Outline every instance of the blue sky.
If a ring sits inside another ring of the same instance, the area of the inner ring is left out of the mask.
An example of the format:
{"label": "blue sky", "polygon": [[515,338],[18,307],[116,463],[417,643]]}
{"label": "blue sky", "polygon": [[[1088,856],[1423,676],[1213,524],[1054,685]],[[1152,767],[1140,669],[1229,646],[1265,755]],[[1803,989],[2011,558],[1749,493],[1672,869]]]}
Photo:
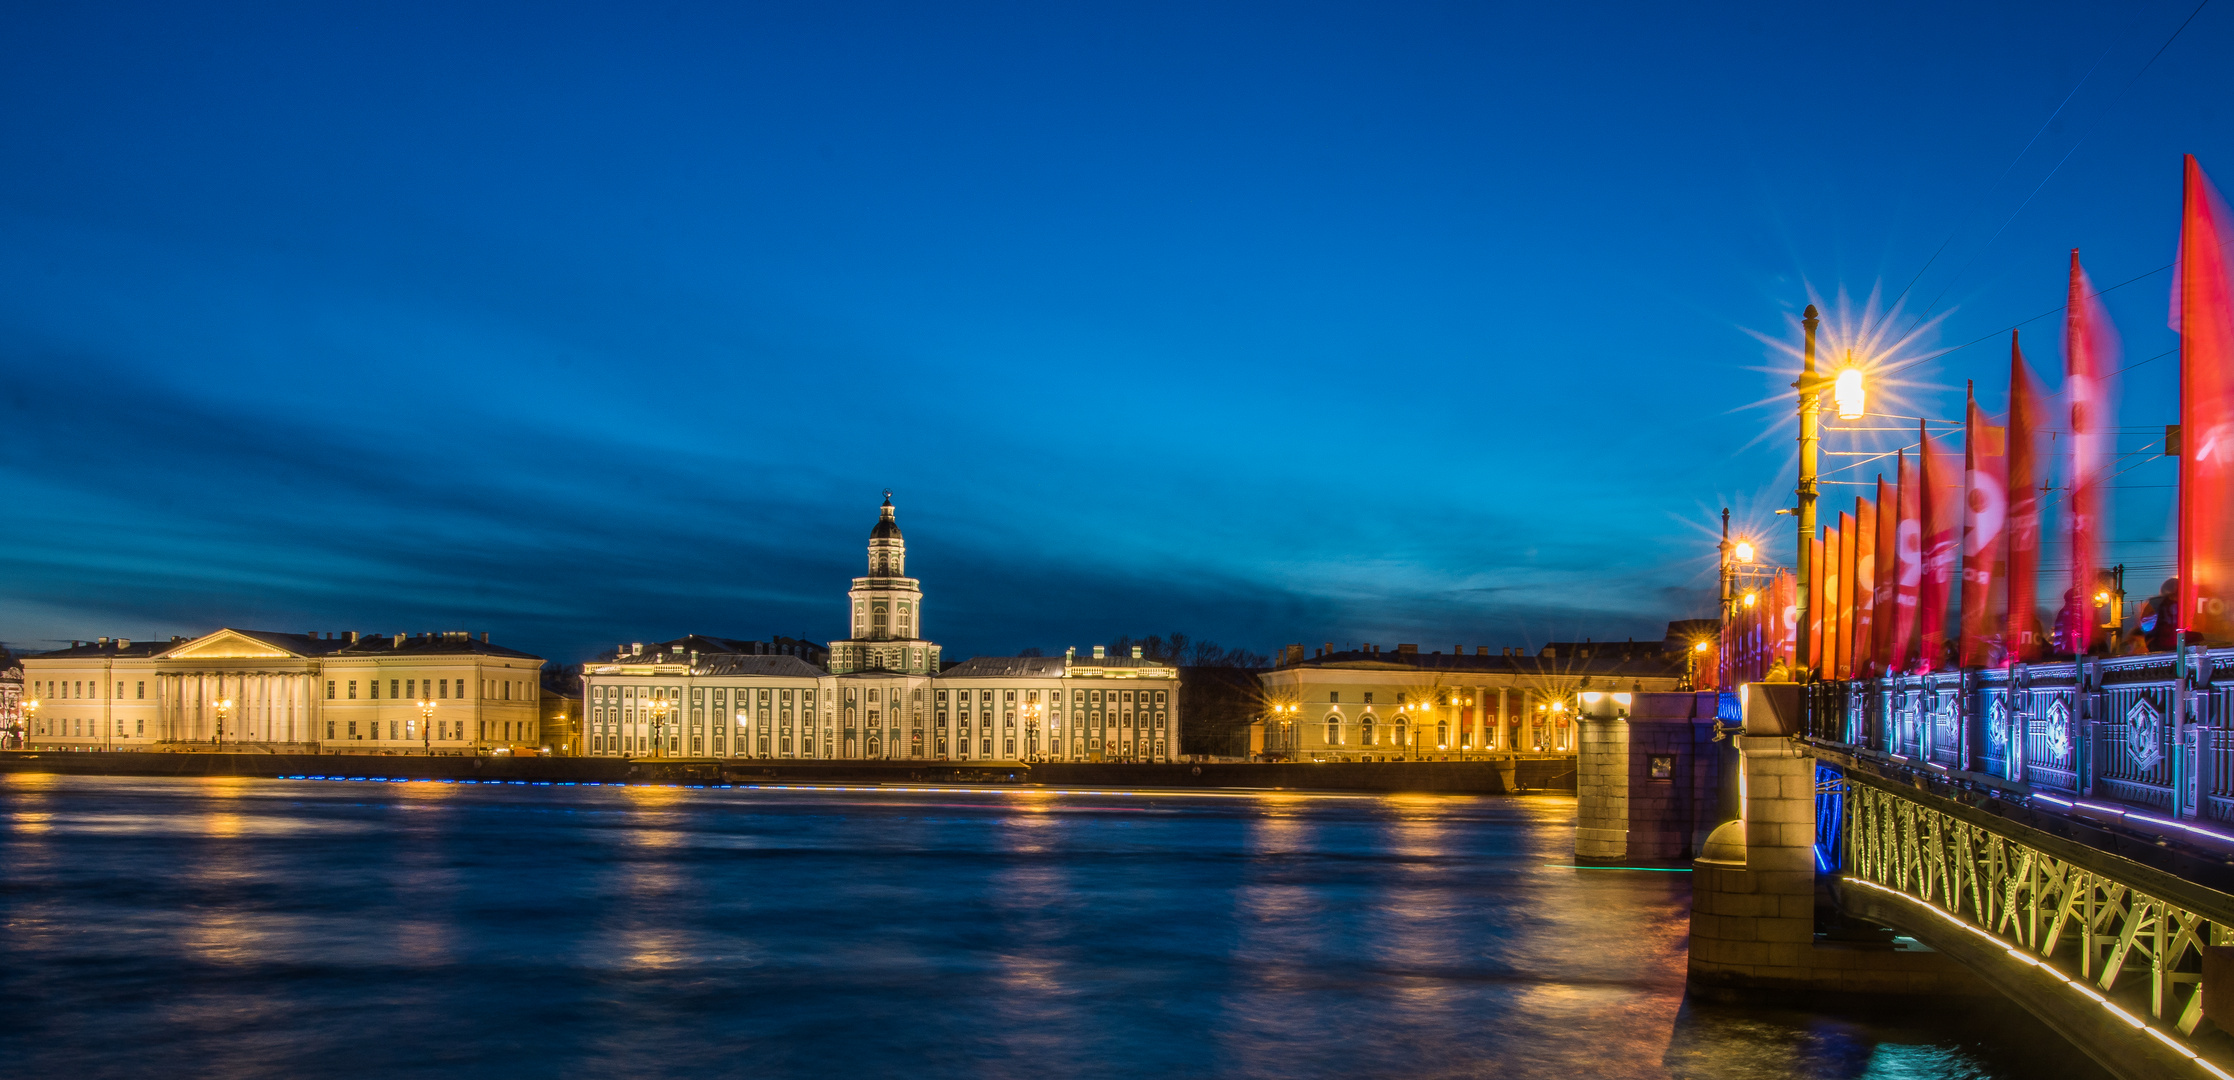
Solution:
{"label": "blue sky", "polygon": [[[0,476],[11,493],[0,638],[31,649],[58,639],[202,632],[217,625],[380,632],[472,628],[565,662],[611,642],[697,633],[835,637],[881,489],[895,489],[934,636],[956,657],[1175,630],[1264,651],[1284,641],[1510,645],[1563,637],[1657,637],[1667,619],[1711,614],[1711,516],[1724,504],[1790,550],[1767,511],[1790,496],[1789,409],[1743,407],[1783,392],[1771,346],[1809,295],[1903,294],[1904,319],[1938,315],[1918,350],[1987,337],[2061,304],[2065,251],[2078,245],[2100,285],[2143,275],[2172,259],[2182,152],[2234,179],[2234,9],[2186,4],[1947,6],[1023,5],[17,5],[0,38]],[[2005,336],[1912,368],[1904,406],[1956,417],[1964,378],[2002,408]],[[2139,455],[2118,496],[2120,556],[2159,563],[2170,468]],[[2171,349],[2162,272],[2108,295],[2131,362]],[[2139,431],[2171,419],[2174,364],[2159,359],[2124,376],[2121,422]],[[2059,321],[2026,323],[2027,352],[2057,381]]]}

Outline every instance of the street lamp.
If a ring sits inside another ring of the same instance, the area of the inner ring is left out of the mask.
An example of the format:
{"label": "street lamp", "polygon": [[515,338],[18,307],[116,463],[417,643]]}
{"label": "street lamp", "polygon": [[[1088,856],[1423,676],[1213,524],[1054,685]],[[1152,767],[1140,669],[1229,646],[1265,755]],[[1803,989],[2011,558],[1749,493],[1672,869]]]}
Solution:
{"label": "street lamp", "polygon": [[215,740],[217,752],[222,752],[223,735],[225,722],[233,707],[233,702],[230,698],[218,700],[214,704],[214,708],[217,714],[217,722],[215,736]]}
{"label": "street lamp", "polygon": [[1841,420],[1858,420],[1866,415],[1866,398],[1862,368],[1853,365],[1849,357],[1849,363],[1838,372],[1833,381],[1833,397]]}
{"label": "street lamp", "polygon": [[422,728],[423,744],[427,755],[431,757],[431,725],[436,703],[432,700],[421,699],[417,704],[422,716]]}
{"label": "street lamp", "polygon": [[1271,717],[1270,724],[1273,737],[1265,752],[1265,757],[1269,762],[1284,750],[1292,756],[1291,731],[1294,720],[1292,715],[1298,711],[1299,706],[1274,703],[1267,705]]}
{"label": "street lamp", "polygon": [[[1812,565],[1810,545],[1816,529],[1817,471],[1819,451],[1820,394],[1823,388],[1815,364],[1818,311],[1812,303],[1805,308],[1802,321],[1804,333],[1803,371],[1793,385],[1798,392],[1800,454],[1797,483],[1797,536],[1796,566],[1797,626],[1807,627],[1811,616],[1809,600],[1811,582],[1818,569]],[[1810,670],[1815,662],[1805,631],[1797,635],[1795,670]]]}
{"label": "street lamp", "polygon": [[1039,751],[1038,744],[1039,730],[1038,723],[1041,713],[1041,708],[1037,702],[1026,701],[1022,708],[1024,722],[1025,744],[1025,760],[1032,761],[1037,759]]}
{"label": "street lamp", "polygon": [[32,699],[24,703],[26,735],[34,731],[37,712],[41,704],[38,700]]}
{"label": "street lamp", "polygon": [[651,725],[654,757],[659,757],[665,749],[665,721],[668,714],[672,709],[672,705],[665,698],[654,700],[649,710],[652,717]]}

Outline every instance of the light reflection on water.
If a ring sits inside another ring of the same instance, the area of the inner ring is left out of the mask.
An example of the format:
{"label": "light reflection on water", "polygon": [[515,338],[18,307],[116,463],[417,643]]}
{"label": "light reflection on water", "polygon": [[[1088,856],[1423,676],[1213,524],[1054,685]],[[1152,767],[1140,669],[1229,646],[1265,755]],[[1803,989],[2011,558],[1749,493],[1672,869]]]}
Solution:
{"label": "light reflection on water", "polygon": [[515,787],[0,776],[0,1058],[18,1075],[223,1075],[1011,1076],[1998,1077],[2072,1074],[2073,1051],[2013,1013],[1839,1016],[1686,1003],[1682,979],[1688,882],[1683,875],[1569,871],[1572,799],[1201,797],[1095,793],[848,792]]}

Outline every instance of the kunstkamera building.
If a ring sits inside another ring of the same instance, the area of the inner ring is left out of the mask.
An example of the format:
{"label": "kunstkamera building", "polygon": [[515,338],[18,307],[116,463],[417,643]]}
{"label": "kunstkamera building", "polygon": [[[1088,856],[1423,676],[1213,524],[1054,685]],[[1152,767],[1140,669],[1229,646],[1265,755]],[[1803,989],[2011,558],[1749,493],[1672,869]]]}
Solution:
{"label": "kunstkamera building", "polygon": [[870,534],[865,576],[854,578],[845,603],[850,637],[830,642],[826,654],[696,635],[661,643],[622,646],[585,665],[582,752],[592,756],[947,761],[1170,761],[1179,746],[1180,684],[1177,668],[1133,654],[1049,657],[980,657],[940,671],[940,646],[928,639],[922,583],[906,575],[906,548],[888,494]]}

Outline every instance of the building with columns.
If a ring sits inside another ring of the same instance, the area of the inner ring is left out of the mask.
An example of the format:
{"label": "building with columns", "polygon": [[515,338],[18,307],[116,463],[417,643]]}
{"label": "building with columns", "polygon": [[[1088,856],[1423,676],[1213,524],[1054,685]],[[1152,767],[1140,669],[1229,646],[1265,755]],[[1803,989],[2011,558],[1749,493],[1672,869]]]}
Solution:
{"label": "building with columns", "polygon": [[541,659],[462,632],[360,636],[278,633],[225,628],[204,636],[156,642],[106,638],[24,658],[26,748],[69,750],[254,749],[292,753],[414,753],[469,754],[539,750],[538,709]]}
{"label": "building with columns", "polygon": [[867,575],[854,579],[846,600],[850,638],[829,642],[826,668],[803,650],[771,654],[757,643],[694,635],[647,647],[640,643],[605,654],[584,666],[584,743],[590,756],[943,761],[1169,761],[1178,753],[1180,704],[1178,668],[1139,657],[1108,657],[1098,646],[1086,657],[981,657],[941,670],[940,647],[927,639],[921,582],[905,575],[905,544],[888,494],[869,537]]}
{"label": "building with columns", "polygon": [[1576,750],[1575,695],[1592,691],[1623,692],[1676,690],[1684,672],[1683,657],[1669,654],[1659,643],[1568,643],[1529,653],[1514,649],[1420,653],[1414,645],[1335,652],[1330,647],[1307,659],[1298,645],[1283,651],[1280,665],[1259,675],[1265,702],[1264,753],[1304,761],[1445,760],[1481,752],[1572,753]]}

